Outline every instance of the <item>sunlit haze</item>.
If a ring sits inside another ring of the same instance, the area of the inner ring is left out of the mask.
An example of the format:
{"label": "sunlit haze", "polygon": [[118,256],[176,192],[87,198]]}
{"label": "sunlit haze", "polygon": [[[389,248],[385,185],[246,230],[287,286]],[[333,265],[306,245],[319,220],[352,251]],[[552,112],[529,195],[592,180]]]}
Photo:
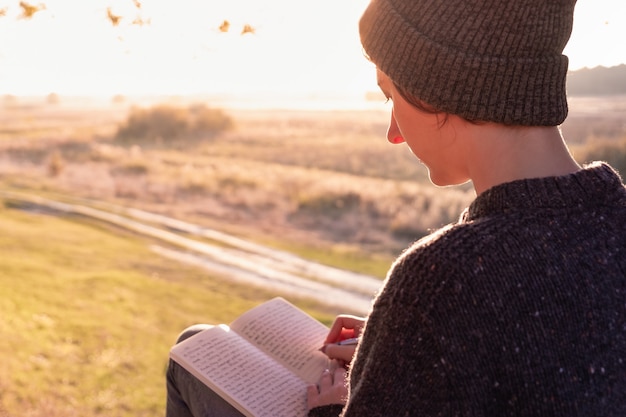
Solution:
{"label": "sunlit haze", "polygon": [[[196,94],[247,94],[268,96],[288,93],[323,94],[359,94],[376,88],[372,65],[364,59],[358,37],[357,22],[368,0],[319,0],[313,3],[290,0],[140,0],[88,0],[41,0],[46,8],[25,19],[19,2],[0,0],[0,37],[4,40],[0,46],[0,94],[29,95],[54,93],[71,95]],[[622,46],[626,35],[626,2],[622,0],[578,0],[573,35],[565,53],[570,57],[570,68],[619,65],[626,62],[626,49]],[[107,17],[108,9],[113,17],[120,17],[117,26]],[[225,20],[229,23],[228,30],[219,30]],[[247,24],[252,33],[242,34]]]}

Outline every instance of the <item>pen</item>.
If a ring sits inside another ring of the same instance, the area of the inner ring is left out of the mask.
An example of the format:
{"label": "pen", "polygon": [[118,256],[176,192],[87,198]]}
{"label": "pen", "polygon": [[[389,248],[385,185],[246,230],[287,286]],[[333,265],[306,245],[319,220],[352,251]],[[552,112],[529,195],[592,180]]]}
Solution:
{"label": "pen", "polygon": [[[334,345],[343,346],[355,345],[358,344],[359,338],[348,338],[350,339],[345,339],[335,343],[333,343]],[[325,353],[326,347],[328,345],[324,345],[318,350],[320,351],[324,353]]]}
{"label": "pen", "polygon": [[358,344],[359,338],[351,338],[343,340],[342,340],[334,344],[341,345],[354,345]]}

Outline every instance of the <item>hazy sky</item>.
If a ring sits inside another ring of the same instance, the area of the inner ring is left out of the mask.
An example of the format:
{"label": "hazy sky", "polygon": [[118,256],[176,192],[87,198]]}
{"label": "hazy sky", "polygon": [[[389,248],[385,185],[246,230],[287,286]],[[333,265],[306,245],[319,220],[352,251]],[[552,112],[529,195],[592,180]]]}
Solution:
{"label": "hazy sky", "polygon": [[[51,92],[78,95],[98,94],[103,95],[149,93],[181,94],[222,92],[282,94],[286,91],[307,92],[358,92],[375,89],[373,68],[363,57],[358,38],[357,20],[369,0],[320,0],[307,2],[296,0],[44,0],[31,0],[34,5],[45,3],[45,9],[26,19],[21,17],[22,11],[17,0],[0,0],[0,90],[0,94],[47,94]],[[571,69],[601,65],[610,66],[626,63],[626,0],[578,0],[573,34],[565,53],[570,56]],[[109,7],[112,14],[122,18],[115,27],[107,17]],[[254,28],[256,33],[240,35],[246,23]],[[231,25],[227,32],[220,32],[219,25],[226,19]]]}

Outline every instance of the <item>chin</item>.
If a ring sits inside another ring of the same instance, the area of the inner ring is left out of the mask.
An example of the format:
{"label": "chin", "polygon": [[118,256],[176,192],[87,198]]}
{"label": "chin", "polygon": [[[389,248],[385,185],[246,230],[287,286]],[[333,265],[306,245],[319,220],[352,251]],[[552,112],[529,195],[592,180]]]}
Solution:
{"label": "chin", "polygon": [[432,184],[438,187],[445,187],[455,185],[448,182],[442,181],[440,181],[434,180],[431,176],[430,180]]}
{"label": "chin", "polygon": [[452,177],[444,173],[438,174],[429,169],[429,178],[432,184],[438,187],[442,187],[453,186],[464,184],[470,181],[469,179],[465,178]]}
{"label": "chin", "polygon": [[435,186],[443,187],[451,185],[450,182],[445,180],[445,175],[441,175],[441,173],[434,171],[427,166],[429,178],[432,184],[437,185]]}

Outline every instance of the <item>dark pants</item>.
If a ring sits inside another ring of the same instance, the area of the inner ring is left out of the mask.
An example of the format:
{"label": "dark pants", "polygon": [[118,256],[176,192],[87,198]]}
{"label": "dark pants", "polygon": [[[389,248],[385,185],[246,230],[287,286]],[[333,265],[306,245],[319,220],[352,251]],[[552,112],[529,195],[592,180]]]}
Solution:
{"label": "dark pants", "polygon": [[[167,394],[166,417],[242,417],[243,415],[214,392],[177,363],[170,359],[167,372]],[[177,343],[182,341],[205,329],[208,325],[196,325],[188,328],[183,331],[178,338]]]}

